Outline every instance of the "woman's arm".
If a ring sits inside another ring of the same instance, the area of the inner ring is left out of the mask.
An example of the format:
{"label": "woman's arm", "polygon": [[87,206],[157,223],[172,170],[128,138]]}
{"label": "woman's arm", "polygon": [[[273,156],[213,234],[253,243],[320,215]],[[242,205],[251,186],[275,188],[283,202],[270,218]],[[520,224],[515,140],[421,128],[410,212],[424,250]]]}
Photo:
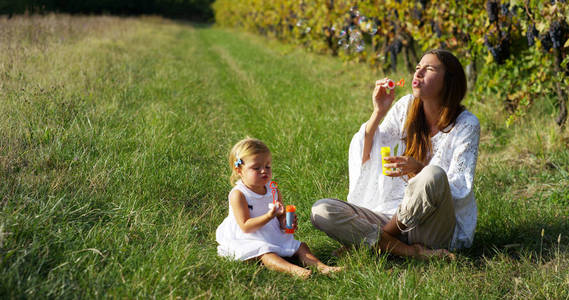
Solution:
{"label": "woman's arm", "polygon": [[384,77],[384,79],[376,81],[376,83],[372,98],[373,108],[373,112],[369,120],[366,125],[362,159],[362,165],[370,159],[370,155],[373,143],[373,138],[378,127],[381,121],[385,116],[389,110],[394,99],[395,90],[393,89],[388,93],[384,85],[388,79]]}
{"label": "woman's arm", "polygon": [[473,115],[456,126],[457,135],[452,144],[452,155],[450,165],[447,174],[452,195],[455,200],[459,199],[463,199],[472,192],[474,180],[476,164],[477,163],[480,134],[480,125],[478,119]]}
{"label": "woman's arm", "polygon": [[256,231],[266,224],[274,217],[277,215],[277,209],[274,207],[270,209],[267,213],[258,217],[252,218],[250,217],[248,205],[244,195],[238,190],[236,190],[230,194],[230,204],[237,222],[240,228],[246,233],[251,233]]}
{"label": "woman's arm", "polygon": [[362,165],[370,159],[370,155],[373,143],[373,138],[381,120],[383,119],[386,113],[379,111],[374,110],[369,120],[366,124],[364,142],[363,152],[362,159]]}

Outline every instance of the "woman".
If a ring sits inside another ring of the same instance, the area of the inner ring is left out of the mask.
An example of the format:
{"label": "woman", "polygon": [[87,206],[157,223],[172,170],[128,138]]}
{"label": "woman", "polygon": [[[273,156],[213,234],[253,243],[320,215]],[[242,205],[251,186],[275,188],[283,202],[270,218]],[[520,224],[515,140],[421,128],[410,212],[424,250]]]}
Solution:
{"label": "woman", "polygon": [[[334,199],[322,199],[313,204],[311,220],[314,226],[346,246],[364,244],[396,255],[423,258],[434,256],[454,256],[445,249],[471,247],[476,224],[477,210],[473,189],[474,174],[478,153],[480,127],[478,119],[460,104],[466,92],[466,78],[462,66],[456,57],[448,51],[438,49],[429,51],[424,55],[416,68],[412,83],[413,94],[403,97],[390,108],[394,99],[394,90],[389,91],[384,87],[388,79],[377,80],[372,99],[373,111],[369,120],[363,124],[351,141],[349,152],[349,193],[347,202]],[[383,146],[400,149],[399,153],[383,158],[386,162],[385,167],[391,169],[383,174],[380,151]]]}

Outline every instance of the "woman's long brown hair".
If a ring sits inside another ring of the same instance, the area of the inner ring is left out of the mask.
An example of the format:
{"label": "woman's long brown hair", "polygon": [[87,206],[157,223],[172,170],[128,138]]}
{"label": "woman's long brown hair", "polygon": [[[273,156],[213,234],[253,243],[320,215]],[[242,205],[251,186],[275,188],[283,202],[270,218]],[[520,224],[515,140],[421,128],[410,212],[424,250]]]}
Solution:
{"label": "woman's long brown hair", "polygon": [[[466,93],[467,87],[466,77],[462,66],[460,62],[451,52],[440,49],[427,51],[424,55],[431,54],[436,55],[438,59],[444,66],[444,81],[442,95],[442,110],[437,125],[439,131],[443,131],[451,125],[454,125],[459,114],[464,110],[464,106],[460,104]],[[410,156],[426,165],[430,159],[429,154],[433,148],[430,139],[430,131],[427,123],[422,101],[420,98],[415,98],[412,103],[409,109],[404,127],[406,134],[404,138],[406,145],[406,149],[403,155]],[[417,174],[409,174],[410,179]],[[450,127],[447,132],[453,128]]]}

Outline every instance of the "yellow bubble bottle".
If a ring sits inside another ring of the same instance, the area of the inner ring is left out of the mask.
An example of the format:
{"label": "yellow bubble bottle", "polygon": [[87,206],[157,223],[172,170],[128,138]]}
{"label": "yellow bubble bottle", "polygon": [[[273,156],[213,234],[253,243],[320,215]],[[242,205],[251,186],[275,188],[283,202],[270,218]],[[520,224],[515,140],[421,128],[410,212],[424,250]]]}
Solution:
{"label": "yellow bubble bottle", "polygon": [[391,148],[388,146],[384,146],[386,147],[381,147],[380,151],[382,162],[382,171],[384,175],[386,175],[386,171],[389,169],[383,166],[387,162],[383,159],[386,157],[391,155]]}

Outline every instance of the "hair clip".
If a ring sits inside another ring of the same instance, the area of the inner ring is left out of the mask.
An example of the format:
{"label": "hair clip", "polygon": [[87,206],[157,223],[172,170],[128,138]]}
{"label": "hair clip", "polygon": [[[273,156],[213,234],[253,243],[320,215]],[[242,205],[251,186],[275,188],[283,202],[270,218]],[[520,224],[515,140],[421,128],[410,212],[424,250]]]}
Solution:
{"label": "hair clip", "polygon": [[235,168],[238,168],[242,163],[243,165],[243,162],[240,158],[236,157],[236,161],[234,163]]}

